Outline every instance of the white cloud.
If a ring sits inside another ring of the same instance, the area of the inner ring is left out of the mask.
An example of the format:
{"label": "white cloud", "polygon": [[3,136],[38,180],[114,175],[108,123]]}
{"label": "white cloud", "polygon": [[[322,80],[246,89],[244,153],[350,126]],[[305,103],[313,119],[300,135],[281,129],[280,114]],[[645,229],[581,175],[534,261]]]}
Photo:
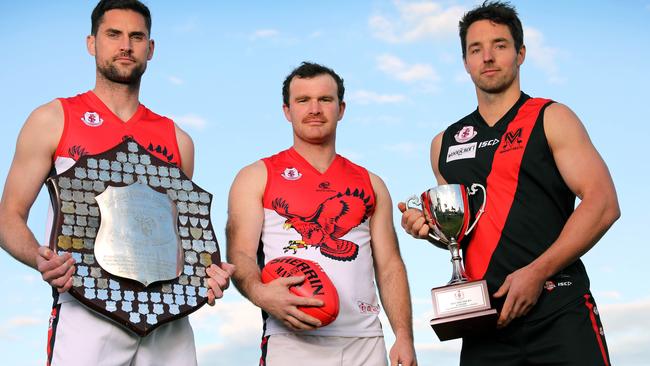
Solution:
{"label": "white cloud", "polygon": [[184,80],[178,77],[171,75],[169,76],[168,77],[168,81],[173,84],[176,85],[182,85],[184,82]]}
{"label": "white cloud", "polygon": [[427,38],[440,39],[455,36],[456,34],[459,20],[465,12],[465,8],[458,6],[452,6],[445,8],[439,3],[427,1],[408,3],[410,2],[394,1],[399,15],[390,17],[381,15],[375,15],[370,17],[369,22],[369,26],[375,37],[388,42],[393,43],[412,42]]}
{"label": "white cloud", "polygon": [[646,345],[650,344],[650,314],[650,298],[629,303],[615,304],[611,304],[599,306],[601,320],[605,329],[605,333],[612,364],[633,365],[647,365],[647,362],[650,358],[650,348]]}
{"label": "white cloud", "polygon": [[440,78],[432,66],[425,64],[417,64],[409,65],[396,56],[388,54],[384,54],[377,57],[378,69],[390,76],[398,80],[410,83],[420,81],[437,82]]}
{"label": "white cloud", "polygon": [[249,38],[250,40],[265,39],[277,37],[280,33],[278,30],[274,29],[259,29],[261,30],[257,30],[251,34]]}
{"label": "white cloud", "polygon": [[199,115],[193,114],[189,113],[191,114],[187,114],[179,116],[171,116],[169,117],[182,127],[188,127],[196,129],[204,129],[207,125],[207,120]]}
{"label": "white cloud", "polygon": [[182,23],[173,26],[172,29],[174,32],[183,34],[187,33],[191,33],[197,31],[199,28],[198,20],[194,18],[190,19],[187,19]]}
{"label": "white cloud", "polygon": [[249,342],[252,336],[254,338],[261,334],[262,326],[261,313],[259,309],[246,299],[234,302],[217,301],[213,307],[206,306],[192,316],[192,325],[197,331],[202,330],[217,333],[218,339],[222,340],[227,344],[233,343],[238,344],[245,344]]}
{"label": "white cloud", "polygon": [[40,316],[29,316],[22,315],[9,318],[2,324],[0,324],[0,340],[16,341],[22,339],[22,335],[18,335],[19,331],[32,326],[41,327],[43,326],[44,318]]}
{"label": "white cloud", "polygon": [[368,104],[377,104],[398,103],[402,102],[406,100],[406,96],[399,94],[379,94],[375,92],[371,91],[363,90],[358,90],[350,95],[347,100],[365,105]]}
{"label": "white cloud", "polygon": [[560,76],[557,64],[558,50],[545,44],[543,33],[535,28],[525,27],[524,30],[525,37],[524,42],[526,46],[526,57],[537,67],[545,73],[550,83],[555,84],[561,84],[566,81]]}
{"label": "white cloud", "polygon": [[426,147],[421,144],[409,142],[400,142],[402,143],[397,143],[389,145],[385,145],[384,148],[386,150],[393,153],[397,153],[410,156],[416,155],[426,151]]}
{"label": "white cloud", "polygon": [[459,72],[455,74],[454,79],[457,83],[461,83],[462,84],[471,82],[471,78],[467,72],[462,71],[464,72]]}
{"label": "white cloud", "polygon": [[600,292],[596,293],[596,298],[600,299],[615,300],[619,300],[622,298],[622,294],[618,291],[602,291],[604,292]]}

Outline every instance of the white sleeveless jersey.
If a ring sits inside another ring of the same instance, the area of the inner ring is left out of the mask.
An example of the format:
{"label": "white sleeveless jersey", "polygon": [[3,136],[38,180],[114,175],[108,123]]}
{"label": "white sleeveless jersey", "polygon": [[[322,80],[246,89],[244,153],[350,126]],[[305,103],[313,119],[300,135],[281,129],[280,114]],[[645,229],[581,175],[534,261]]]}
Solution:
{"label": "white sleeveless jersey", "polygon": [[[378,316],[380,309],[376,290],[369,224],[375,205],[375,197],[367,170],[338,155],[325,173],[320,173],[292,148],[262,160],[267,168],[267,181],[263,199],[264,217],[260,247],[258,251],[260,268],[275,257],[292,256],[311,260],[320,264],[335,286],[339,295],[340,309],[337,319],[328,325],[312,331],[300,331],[306,335],[363,337],[382,336],[382,330]],[[279,321],[265,313],[265,336],[269,335],[292,332]]]}

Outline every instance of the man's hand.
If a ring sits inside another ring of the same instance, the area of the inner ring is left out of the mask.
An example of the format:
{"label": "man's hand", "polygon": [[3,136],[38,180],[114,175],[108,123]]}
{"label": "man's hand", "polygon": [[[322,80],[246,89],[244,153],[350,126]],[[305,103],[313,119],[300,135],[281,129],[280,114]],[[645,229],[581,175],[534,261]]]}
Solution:
{"label": "man's hand", "polygon": [[293,330],[311,330],[315,329],[321,325],[321,321],[305,313],[297,308],[299,306],[310,306],[319,307],[324,305],[323,301],[313,298],[303,297],[292,294],[289,290],[291,286],[299,284],[304,281],[305,276],[295,276],[278,278],[266,284],[260,284],[255,290],[255,296],[258,300],[256,304],[265,311],[284,323],[285,326]]}
{"label": "man's hand", "polygon": [[529,265],[523,267],[507,276],[503,284],[494,295],[495,298],[500,298],[506,295],[506,298],[497,323],[497,328],[502,328],[508,325],[514,319],[526,315],[536,303],[542,291],[546,278],[541,275],[539,271]]}
{"label": "man's hand", "polygon": [[405,366],[417,366],[417,361],[415,352],[412,340],[408,340],[403,337],[397,337],[395,342],[391,348],[389,354],[390,366],[396,366],[400,365]]}
{"label": "man's hand", "polygon": [[428,234],[430,229],[423,214],[421,210],[415,209],[407,209],[405,202],[399,202],[397,207],[402,213],[401,225],[407,233],[416,238],[421,239],[427,239],[429,238]]}
{"label": "man's hand", "polygon": [[72,276],[75,270],[74,264],[75,262],[70,253],[65,253],[60,256],[58,255],[47,246],[41,246],[38,250],[38,254],[36,258],[37,270],[41,273],[43,280],[49,283],[52,287],[56,288],[59,293],[63,293],[69,290],[72,286]]}
{"label": "man's hand", "polygon": [[226,262],[221,262],[220,266],[213,264],[207,268],[206,273],[209,277],[207,282],[209,288],[207,293],[208,297],[208,303],[211,307],[215,304],[215,300],[223,297],[223,292],[229,287],[230,281],[230,276],[235,272],[235,266]]}

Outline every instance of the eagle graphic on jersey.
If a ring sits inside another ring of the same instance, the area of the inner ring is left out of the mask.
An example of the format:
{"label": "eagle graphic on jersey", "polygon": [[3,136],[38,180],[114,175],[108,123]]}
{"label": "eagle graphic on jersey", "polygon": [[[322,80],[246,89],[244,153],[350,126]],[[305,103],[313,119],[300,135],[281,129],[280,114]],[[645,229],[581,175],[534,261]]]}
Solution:
{"label": "eagle graphic on jersey", "polygon": [[295,255],[299,249],[312,247],[319,248],[322,255],[335,260],[344,261],[352,261],[357,257],[359,249],[358,245],[350,241],[342,239],[350,230],[364,222],[371,214],[372,206],[368,204],[370,196],[366,197],[364,191],[355,189],[352,193],[348,187],[345,193],[339,193],[327,199],[318,206],[313,214],[303,217],[289,212],[290,208],[288,203],[278,196],[272,203],[273,209],[280,215],[287,219],[283,226],[287,230],[292,228],[302,235],[302,240],[292,240],[288,242],[289,245],[283,248],[285,253],[291,249]]}

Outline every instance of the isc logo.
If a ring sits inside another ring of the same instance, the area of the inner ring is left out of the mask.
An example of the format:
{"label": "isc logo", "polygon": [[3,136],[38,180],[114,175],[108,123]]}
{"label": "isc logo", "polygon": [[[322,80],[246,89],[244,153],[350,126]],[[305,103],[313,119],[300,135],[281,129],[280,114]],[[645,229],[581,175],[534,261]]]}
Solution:
{"label": "isc logo", "polygon": [[478,148],[483,148],[489,146],[497,145],[499,143],[499,139],[493,139],[491,140],[479,142]]}

